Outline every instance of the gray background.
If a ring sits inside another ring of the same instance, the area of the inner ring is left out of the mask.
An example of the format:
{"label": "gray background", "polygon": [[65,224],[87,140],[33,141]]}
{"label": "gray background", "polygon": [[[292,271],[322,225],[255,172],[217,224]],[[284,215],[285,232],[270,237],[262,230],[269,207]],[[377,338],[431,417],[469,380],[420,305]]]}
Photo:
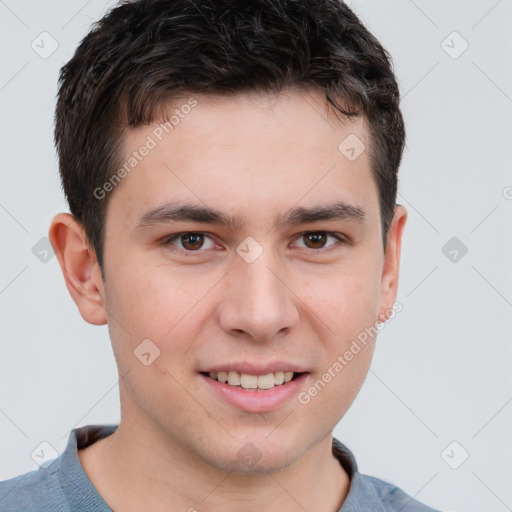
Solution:
{"label": "gray background", "polygon": [[[408,143],[402,167],[399,201],[408,208],[409,218],[405,233],[399,297],[404,310],[381,331],[371,370],[359,396],[334,433],[355,452],[361,471],[391,481],[430,506],[453,511],[512,510],[512,389],[511,382],[512,236],[510,227],[512,204],[511,145],[512,84],[511,53],[512,0],[495,1],[353,0],[351,6],[392,55],[403,96],[402,105],[408,131]],[[0,73],[1,153],[0,223],[2,240],[0,286],[1,329],[0,480],[37,468],[31,454],[44,440],[62,452],[70,429],[84,424],[119,422],[117,374],[106,326],[96,327],[84,323],[67,292],[56,257],[44,256],[44,241],[52,215],[67,208],[61,191],[52,136],[54,107],[58,69],[67,61],[92,22],[98,19],[113,2],[75,0],[56,2],[0,0],[2,64]],[[54,54],[39,56],[52,49],[52,38],[59,44]],[[454,236],[454,246],[443,247]]]}

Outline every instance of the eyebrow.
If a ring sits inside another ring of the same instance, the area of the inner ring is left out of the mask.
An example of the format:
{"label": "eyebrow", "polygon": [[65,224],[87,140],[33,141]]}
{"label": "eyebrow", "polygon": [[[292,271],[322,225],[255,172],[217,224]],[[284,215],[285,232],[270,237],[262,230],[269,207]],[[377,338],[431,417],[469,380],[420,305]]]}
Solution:
{"label": "eyebrow", "polygon": [[[217,209],[200,205],[166,202],[145,212],[132,230],[137,231],[160,224],[182,221],[221,225],[233,231],[240,230],[243,226],[243,220],[238,216],[229,216]],[[360,223],[366,221],[366,214],[360,206],[340,201],[331,204],[308,207],[295,207],[277,217],[273,227],[292,226],[313,222],[334,220],[339,221],[356,221]]]}

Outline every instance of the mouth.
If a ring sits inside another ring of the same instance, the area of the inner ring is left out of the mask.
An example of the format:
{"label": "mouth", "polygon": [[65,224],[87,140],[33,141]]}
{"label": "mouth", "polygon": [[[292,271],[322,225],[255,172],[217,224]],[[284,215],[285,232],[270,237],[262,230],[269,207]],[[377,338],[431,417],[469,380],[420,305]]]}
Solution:
{"label": "mouth", "polygon": [[301,367],[293,367],[289,364],[282,363],[263,365],[255,365],[247,363],[234,364],[208,369],[198,374],[206,386],[207,393],[212,393],[212,398],[244,412],[251,413],[258,413],[276,411],[283,407],[292,407],[293,399],[306,385],[310,374]]}
{"label": "mouth", "polygon": [[265,391],[273,388],[282,386],[292,381],[301,377],[306,372],[281,371],[273,372],[262,375],[250,374],[230,370],[228,371],[200,372],[204,376],[220,383],[229,385],[231,387],[249,391]]}

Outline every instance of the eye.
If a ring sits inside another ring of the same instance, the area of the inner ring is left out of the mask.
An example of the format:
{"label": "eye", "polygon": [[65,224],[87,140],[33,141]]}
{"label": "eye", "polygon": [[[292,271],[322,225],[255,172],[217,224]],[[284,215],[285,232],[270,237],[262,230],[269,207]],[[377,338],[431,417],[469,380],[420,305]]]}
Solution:
{"label": "eye", "polygon": [[[299,241],[302,237],[302,239],[306,240],[306,245],[301,247],[305,247],[309,249],[322,249],[326,248],[325,244],[329,237],[334,239],[342,243],[346,242],[339,236],[329,232],[319,231],[309,232],[303,233],[299,236]],[[336,243],[326,246],[330,247]]]}
{"label": "eye", "polygon": [[[216,247],[216,243],[206,233],[200,232],[182,232],[167,237],[162,240],[162,245],[173,245],[186,252],[201,252],[201,249],[210,249]],[[306,241],[305,245],[298,245],[298,247],[304,247],[308,249],[325,249],[335,245],[337,241],[341,243],[346,243],[343,238],[331,232],[319,231],[302,233],[298,238]],[[334,243],[326,245],[329,238],[334,239]],[[209,240],[211,242],[205,246],[205,240]]]}
{"label": "eye", "polygon": [[209,239],[211,242],[210,246],[205,249],[216,247],[215,246],[215,242],[208,236],[204,233],[200,232],[182,232],[184,233],[179,233],[166,238],[161,242],[165,245],[175,245],[174,242],[177,241],[182,245],[177,247],[188,252],[196,252],[203,247],[205,239]]}

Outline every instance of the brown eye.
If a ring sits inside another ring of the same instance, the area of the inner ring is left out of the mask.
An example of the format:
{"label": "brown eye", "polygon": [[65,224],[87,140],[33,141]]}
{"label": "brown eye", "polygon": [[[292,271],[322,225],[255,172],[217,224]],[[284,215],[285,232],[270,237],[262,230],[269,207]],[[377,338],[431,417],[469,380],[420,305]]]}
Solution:
{"label": "brown eye", "polygon": [[[192,232],[186,232],[180,233],[167,238],[164,242],[165,245],[176,245],[180,248],[188,252],[199,252],[200,249],[204,249],[205,239],[211,240],[211,238],[204,233]],[[211,248],[215,246],[215,242],[211,241],[210,246],[205,248]],[[176,244],[175,242],[180,242],[180,244]]]}
{"label": "brown eye", "polygon": [[331,246],[336,244],[331,244],[326,246],[327,241],[330,237],[342,242],[342,239],[338,236],[331,233],[319,231],[320,232],[313,232],[303,233],[299,238],[299,240],[302,239],[305,241],[305,247],[309,249],[323,249]]}
{"label": "brown eye", "polygon": [[192,234],[186,234],[181,237],[183,247],[188,250],[195,250],[199,249],[202,245],[204,241],[204,236],[201,234],[190,233]]}
{"label": "brown eye", "polygon": [[321,248],[325,245],[327,237],[324,233],[312,233],[304,235],[304,239],[307,241],[306,244],[309,248]]}

